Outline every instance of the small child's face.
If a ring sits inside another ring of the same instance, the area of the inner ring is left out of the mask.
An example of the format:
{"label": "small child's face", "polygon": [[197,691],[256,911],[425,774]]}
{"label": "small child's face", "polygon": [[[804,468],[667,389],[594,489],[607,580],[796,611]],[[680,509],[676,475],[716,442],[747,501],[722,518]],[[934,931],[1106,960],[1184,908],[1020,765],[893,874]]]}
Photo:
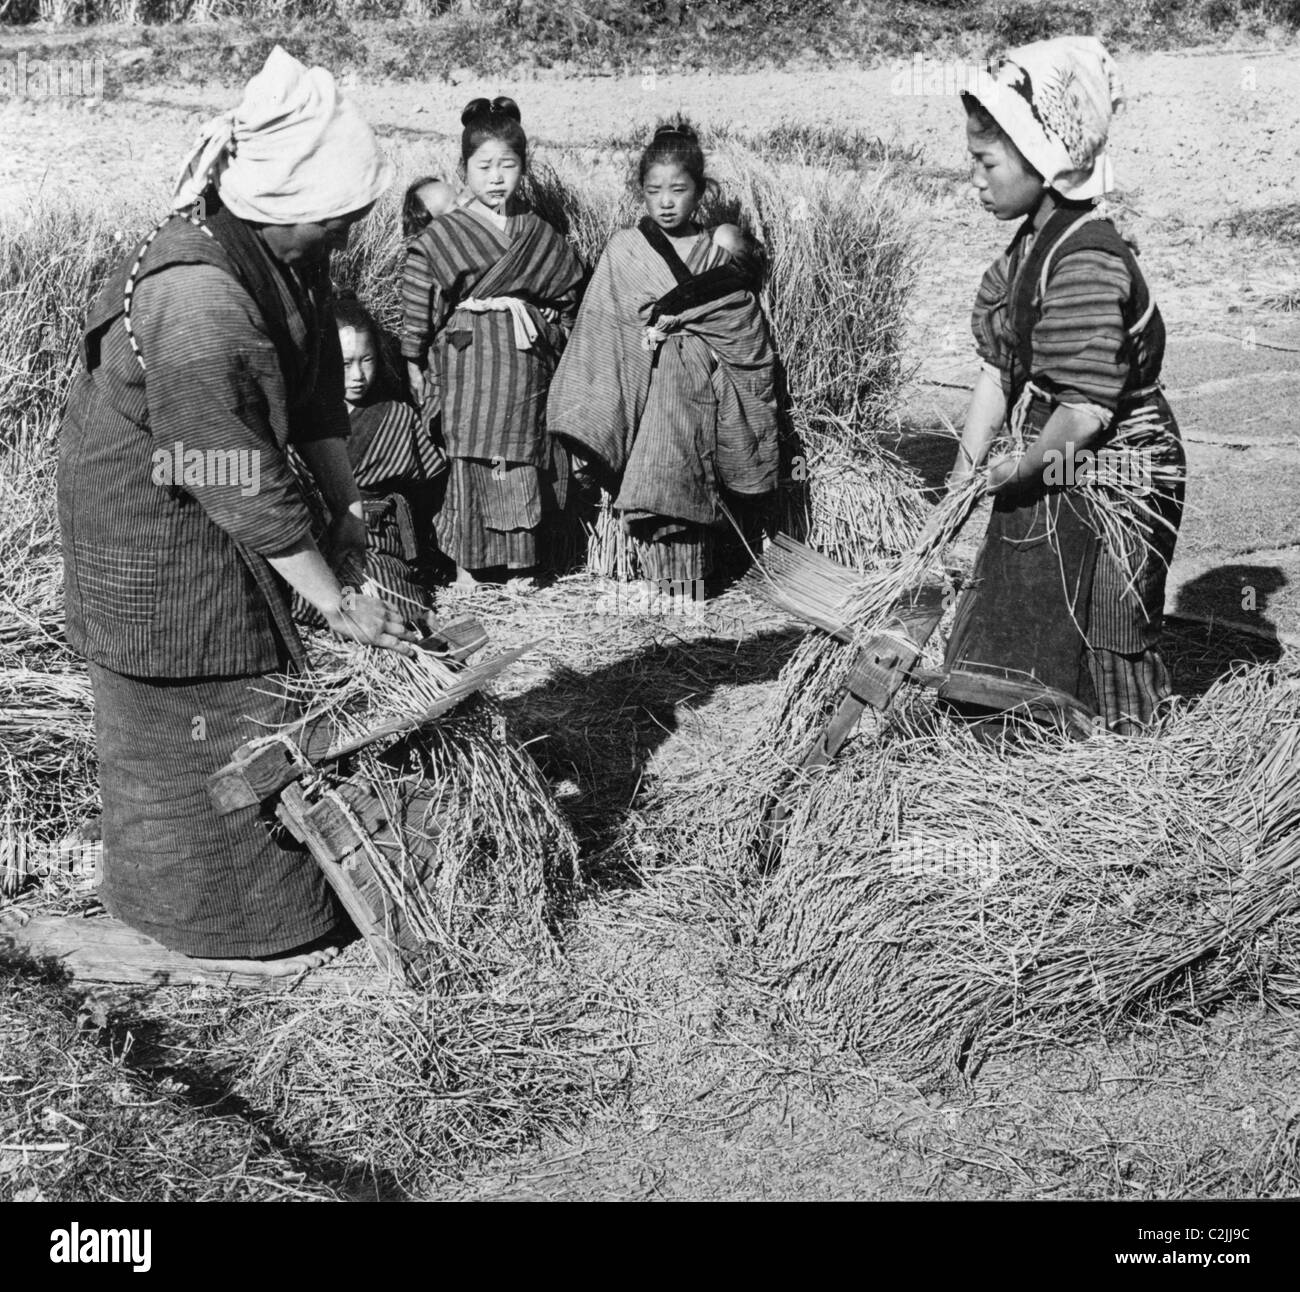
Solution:
{"label": "small child's face", "polygon": [[1042,194],[1045,183],[1011,141],[1002,135],[994,136],[981,132],[973,119],[967,118],[968,147],[973,160],[971,181],[984,208],[1002,221],[1021,218],[1033,210]]}
{"label": "small child's face", "polygon": [[359,331],[351,327],[343,327],[338,330],[344,368],[344,390],[346,402],[352,406],[361,402],[373,385],[378,367],[378,357],[373,339],[367,331]]}
{"label": "small child's face", "polygon": [[642,194],[647,213],[667,234],[686,231],[698,206],[701,196],[693,179],[683,167],[674,163],[661,163],[649,167],[642,185]]}
{"label": "small child's face", "polygon": [[466,180],[468,188],[476,199],[491,210],[502,213],[506,203],[518,188],[524,169],[521,159],[513,149],[501,141],[487,139],[466,161]]}

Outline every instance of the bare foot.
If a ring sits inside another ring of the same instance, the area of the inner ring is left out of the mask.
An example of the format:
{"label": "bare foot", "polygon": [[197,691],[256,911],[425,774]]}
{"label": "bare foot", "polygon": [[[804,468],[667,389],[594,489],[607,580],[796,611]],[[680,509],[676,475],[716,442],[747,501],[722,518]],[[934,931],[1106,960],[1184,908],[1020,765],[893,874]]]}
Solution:
{"label": "bare foot", "polygon": [[235,973],[278,977],[291,976],[321,967],[338,956],[339,947],[326,946],[292,955],[265,959],[210,959],[190,957],[195,966],[206,972],[219,973]]}
{"label": "bare foot", "polygon": [[455,591],[472,593],[481,589],[485,586],[484,582],[475,578],[470,572],[457,566],[457,574],[452,586]]}

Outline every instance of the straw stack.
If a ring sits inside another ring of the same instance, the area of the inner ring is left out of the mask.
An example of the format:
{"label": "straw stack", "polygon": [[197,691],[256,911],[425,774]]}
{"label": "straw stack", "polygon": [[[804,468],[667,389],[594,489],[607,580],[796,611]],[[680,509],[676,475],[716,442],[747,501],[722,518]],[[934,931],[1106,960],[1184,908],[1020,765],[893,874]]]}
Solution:
{"label": "straw stack", "polygon": [[1178,713],[1158,735],[1122,739],[1104,733],[1070,745],[1027,734],[1016,746],[989,750],[962,728],[937,721],[923,696],[912,695],[890,741],[852,745],[836,767],[816,780],[786,828],[781,866],[762,897],[772,981],[805,1006],[833,1017],[853,1047],[914,1073],[974,1069],[988,1053],[1045,1038],[1064,1039],[1162,1012],[1196,1013],[1232,996],[1294,1003],[1300,981],[1300,945],[1293,936],[1300,890],[1300,657],[1291,652],[1276,668],[1243,668],[1216,685],[1194,708]]}

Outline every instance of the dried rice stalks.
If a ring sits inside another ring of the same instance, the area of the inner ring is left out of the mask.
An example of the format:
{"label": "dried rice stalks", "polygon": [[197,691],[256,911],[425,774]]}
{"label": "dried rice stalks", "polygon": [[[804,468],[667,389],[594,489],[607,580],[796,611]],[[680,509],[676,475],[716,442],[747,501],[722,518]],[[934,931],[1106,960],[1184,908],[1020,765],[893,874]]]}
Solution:
{"label": "dried rice stalks", "polygon": [[609,578],[621,582],[633,582],[647,577],[641,566],[635,543],[623,527],[619,516],[613,509],[613,500],[608,491],[602,489],[598,508],[594,520],[585,525],[588,534],[586,568],[589,575],[599,578]]}
{"label": "dried rice stalks", "polygon": [[[263,1114],[288,1141],[309,1147],[318,1160],[347,1170],[345,1185],[352,1196],[425,1197],[453,1180],[464,1167],[519,1148],[545,1134],[571,1131],[584,1114],[614,1098],[629,1052],[597,1031],[612,992],[590,990],[536,966],[493,982],[489,990],[461,988],[435,996],[404,993],[328,1000],[300,994],[237,998],[228,1008],[222,1038],[228,1050],[232,1090]],[[209,1015],[199,1017],[199,1025],[211,1029]]]}
{"label": "dried rice stalks", "polygon": [[[509,736],[501,708],[480,693],[434,724],[403,736],[395,745],[370,745],[323,775],[326,785],[346,774],[370,782],[384,803],[398,841],[371,851],[372,860],[411,926],[425,939],[436,978],[460,980],[498,971],[521,960],[555,955],[554,927],[578,875],[577,842],[531,756]],[[310,673],[289,680],[290,694],[307,706],[310,721],[328,731],[332,748],[353,741],[392,719],[418,712],[446,695],[465,675],[422,651],[412,656],[330,643],[321,647],[318,665]]]}
{"label": "dried rice stalks", "polygon": [[917,476],[890,454],[876,446],[868,453],[853,454],[848,447],[855,433],[840,419],[824,418],[822,437],[796,459],[794,479],[783,483],[778,494],[776,529],[815,547],[840,564],[855,570],[874,568],[885,557],[908,548],[921,530],[927,509],[919,491]]}
{"label": "dried rice stalks", "polygon": [[790,996],[833,1016],[853,1046],[915,1072],[975,1067],[989,1053],[1048,1036],[1063,1038],[1151,1011],[1195,1012],[1242,991],[1270,999],[1273,981],[1296,981],[1271,928],[1300,907],[1300,658],[1290,654],[1277,669],[1239,670],[1154,735],[1137,738],[1098,737],[1067,745],[1028,736],[1015,749],[989,750],[961,728],[934,722],[919,701],[894,742],[850,748],[833,773],[819,778],[786,827],[782,866],[761,897],[773,976]]}
{"label": "dried rice stalks", "polygon": [[79,859],[76,848],[62,848],[88,815],[97,812],[92,700],[88,678],[81,671],[46,671],[17,667],[0,669],[0,893],[15,893],[28,879],[55,870],[76,869]]}

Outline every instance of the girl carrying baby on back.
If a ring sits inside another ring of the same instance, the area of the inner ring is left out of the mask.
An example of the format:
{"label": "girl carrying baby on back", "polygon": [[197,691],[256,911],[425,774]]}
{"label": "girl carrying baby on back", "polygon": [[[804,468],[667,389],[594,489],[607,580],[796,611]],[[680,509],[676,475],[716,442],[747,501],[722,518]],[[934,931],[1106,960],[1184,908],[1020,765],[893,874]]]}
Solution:
{"label": "girl carrying baby on back", "polygon": [[697,597],[712,564],[714,528],[724,522],[724,500],[756,504],[770,496],[778,480],[776,355],[759,299],[762,251],[734,225],[706,229],[699,212],[709,186],[699,139],[690,123],[676,122],[659,127],[637,166],[637,187],[645,212],[637,227],[617,232],[607,245],[586,292],[570,342],[550,390],[547,424],[609,489],[622,526],[631,537],[641,575],[652,589]]}

